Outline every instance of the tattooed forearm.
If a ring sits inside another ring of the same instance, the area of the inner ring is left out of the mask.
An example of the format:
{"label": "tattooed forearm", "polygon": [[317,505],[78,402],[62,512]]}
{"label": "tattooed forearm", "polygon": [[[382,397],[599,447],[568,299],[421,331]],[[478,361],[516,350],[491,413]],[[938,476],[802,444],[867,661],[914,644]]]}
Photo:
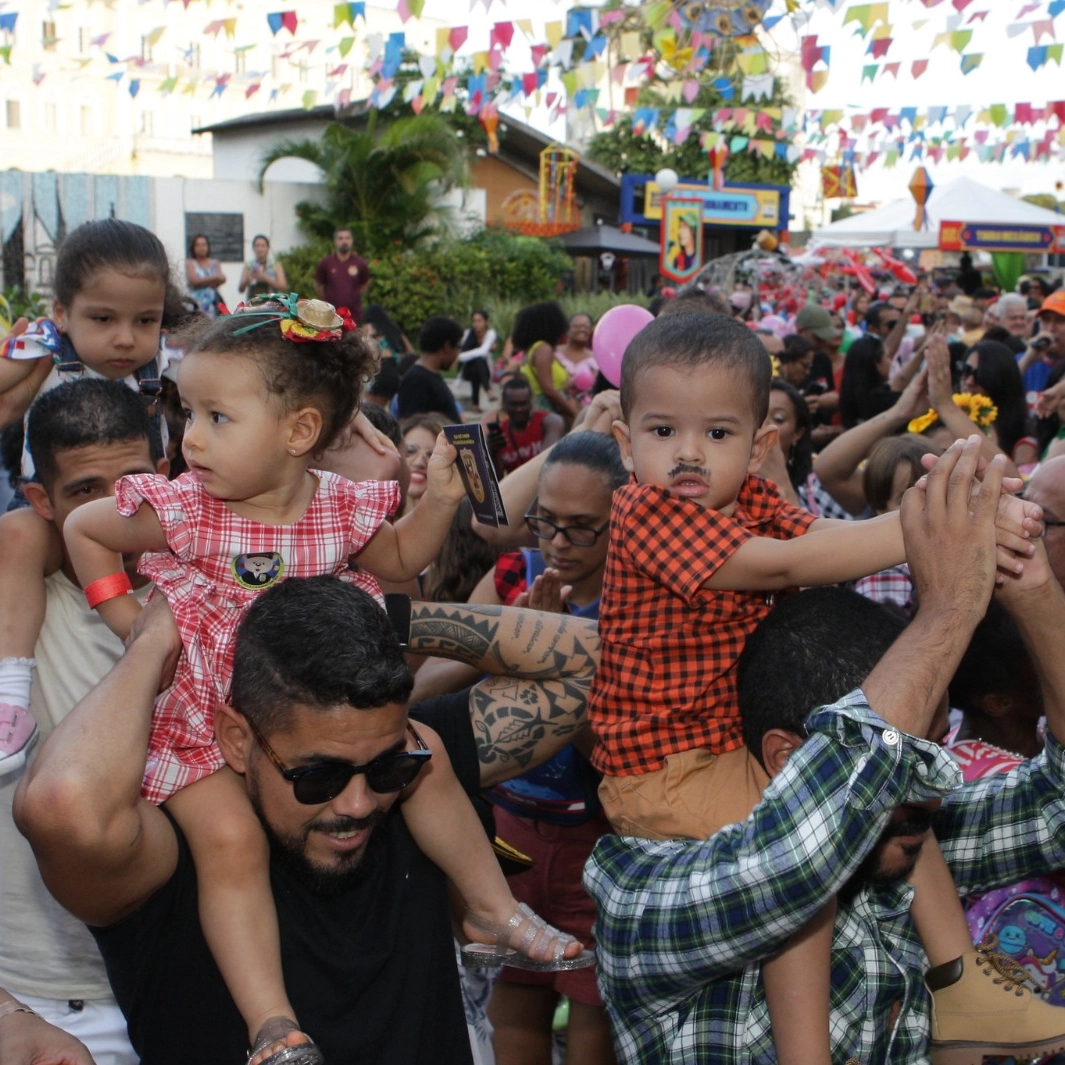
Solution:
{"label": "tattooed forearm", "polygon": [[585,707],[590,681],[567,681],[540,683],[520,682],[496,677],[472,689],[470,707],[481,766],[482,786],[489,786],[545,761],[570,742],[583,726]]}
{"label": "tattooed forearm", "polygon": [[537,665],[542,665],[550,659],[553,661],[553,653],[558,646],[562,638],[561,632],[554,634],[547,647],[537,660]]}
{"label": "tattooed forearm", "polygon": [[545,680],[590,674],[598,664],[598,635],[594,622],[561,614],[548,614],[523,609],[470,604],[462,606],[428,603],[412,604],[409,646],[412,651],[454,659],[493,674]]}
{"label": "tattooed forearm", "polygon": [[465,608],[432,603],[415,603],[412,607],[409,643],[410,650],[428,654],[438,654],[474,665],[479,664],[490,651],[497,637],[501,607],[478,606],[475,613]]}
{"label": "tattooed forearm", "polygon": [[543,622],[538,619],[533,626],[533,631],[528,642],[523,649],[523,653],[527,655],[532,651],[536,643],[544,628]]}

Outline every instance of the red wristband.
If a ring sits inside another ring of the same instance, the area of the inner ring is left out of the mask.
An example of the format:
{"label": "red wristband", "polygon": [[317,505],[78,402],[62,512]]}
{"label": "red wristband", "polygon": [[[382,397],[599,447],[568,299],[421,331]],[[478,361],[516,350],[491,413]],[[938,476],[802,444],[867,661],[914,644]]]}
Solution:
{"label": "red wristband", "polygon": [[91,582],[83,591],[90,609],[94,609],[102,603],[117,597],[131,593],[133,589],[129,576],[124,572],[109,575]]}

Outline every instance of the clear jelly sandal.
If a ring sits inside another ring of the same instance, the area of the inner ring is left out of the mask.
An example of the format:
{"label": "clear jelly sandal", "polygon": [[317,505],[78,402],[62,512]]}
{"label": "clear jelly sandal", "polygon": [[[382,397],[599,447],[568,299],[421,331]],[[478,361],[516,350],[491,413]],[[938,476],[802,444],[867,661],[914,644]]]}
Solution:
{"label": "clear jelly sandal", "polygon": [[[324,1065],[324,1058],[320,1050],[308,1037],[304,1036],[305,1041],[292,1045],[286,1045],[262,1061],[259,1065]],[[256,1036],[254,1045],[248,1055],[249,1061],[273,1043],[283,1043],[288,1035],[293,1032],[303,1033],[298,1024],[290,1018],[278,1016],[270,1019],[260,1028]]]}
{"label": "clear jelly sandal", "polygon": [[[510,920],[505,924],[488,921],[467,910],[465,922],[494,938],[494,943],[470,943],[462,948],[462,958],[464,966],[478,968],[491,968],[505,966],[531,971],[562,971],[586,968],[596,963],[594,951],[584,950],[574,957],[566,958],[564,954],[567,948],[576,939],[550,925],[536,914],[525,903],[519,903]],[[549,944],[551,957],[539,960],[529,955],[544,953]],[[515,934],[524,928],[516,949],[509,947]]]}

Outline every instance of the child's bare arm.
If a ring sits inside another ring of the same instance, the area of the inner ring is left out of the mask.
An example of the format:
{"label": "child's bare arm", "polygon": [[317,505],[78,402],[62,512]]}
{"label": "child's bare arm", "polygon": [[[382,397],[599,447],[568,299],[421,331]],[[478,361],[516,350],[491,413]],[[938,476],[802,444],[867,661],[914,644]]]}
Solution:
{"label": "child's bare arm", "polygon": [[[63,529],[67,551],[80,583],[84,588],[95,580],[124,571],[122,555],[152,550],[167,550],[166,538],[155,511],[147,504],[128,517],[119,514],[113,499],[101,499],[79,506],[68,518]],[[100,604],[97,609],[108,627],[123,639],[128,635],[129,629],[141,608],[133,596],[121,595]]]}
{"label": "child's bare arm", "polygon": [[906,559],[898,514],[888,514],[862,522],[846,522],[813,528],[805,535],[789,540],[780,540],[756,536],[745,543],[705,582],[705,586],[713,589],[743,591],[776,590],[797,586],[832,584],[865,576],[901,563]]}
{"label": "child's bare arm", "polygon": [[385,523],[357,555],[359,565],[381,580],[400,582],[415,578],[437,555],[448,533],[456,510],[466,491],[456,465],[457,452],[442,433],[438,437],[427,469],[428,487],[414,511],[392,525]]}
{"label": "child's bare arm", "polygon": [[34,510],[24,508],[4,515],[0,521],[0,658],[31,658],[44,620],[45,608],[44,580],[62,565],[62,545],[55,525],[41,517]]}

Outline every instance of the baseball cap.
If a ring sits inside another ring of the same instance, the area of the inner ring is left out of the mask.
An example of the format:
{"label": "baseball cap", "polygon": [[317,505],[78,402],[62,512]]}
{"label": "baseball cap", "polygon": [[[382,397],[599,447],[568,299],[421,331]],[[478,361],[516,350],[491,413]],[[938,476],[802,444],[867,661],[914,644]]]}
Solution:
{"label": "baseball cap", "polygon": [[842,339],[843,332],[835,326],[828,310],[818,304],[808,303],[799,310],[795,320],[795,327],[796,331],[808,330],[820,339],[828,341]]}
{"label": "baseball cap", "polygon": [[1059,290],[1052,293],[1044,299],[1036,315],[1041,317],[1044,313],[1055,313],[1065,317],[1065,291]]}

